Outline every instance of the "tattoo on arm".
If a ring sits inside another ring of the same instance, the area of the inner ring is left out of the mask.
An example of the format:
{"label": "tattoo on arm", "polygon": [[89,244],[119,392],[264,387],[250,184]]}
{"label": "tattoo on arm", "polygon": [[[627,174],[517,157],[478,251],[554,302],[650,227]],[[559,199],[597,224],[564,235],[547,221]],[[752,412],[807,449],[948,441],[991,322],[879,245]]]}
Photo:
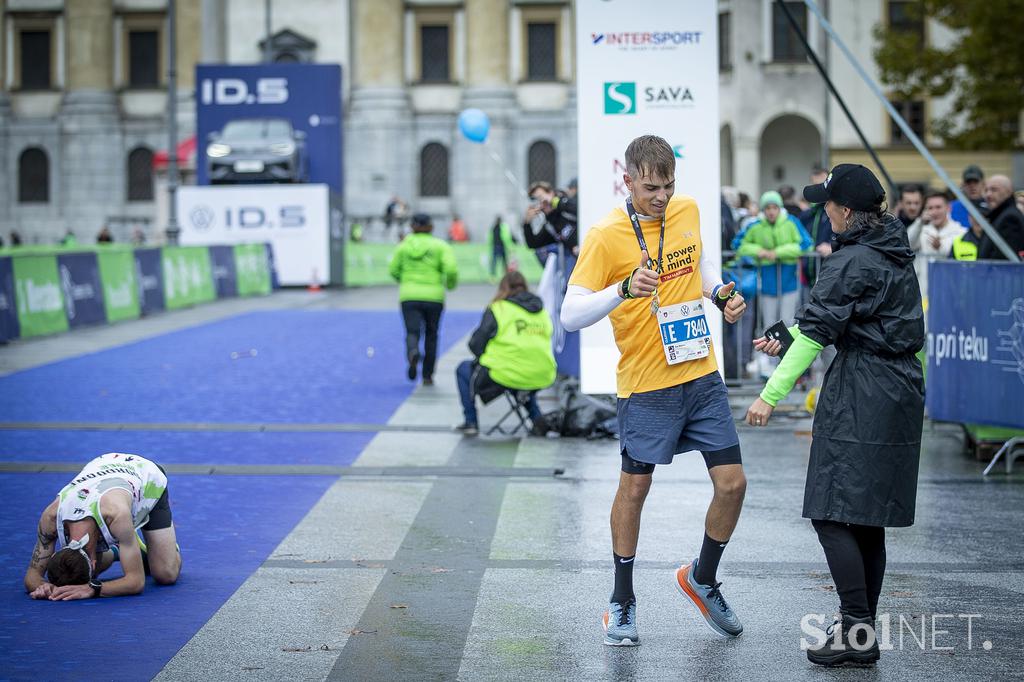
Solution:
{"label": "tattoo on arm", "polygon": [[30,568],[35,568],[41,571],[45,570],[46,563],[53,554],[56,533],[49,531],[40,523],[37,533],[37,541],[30,562]]}

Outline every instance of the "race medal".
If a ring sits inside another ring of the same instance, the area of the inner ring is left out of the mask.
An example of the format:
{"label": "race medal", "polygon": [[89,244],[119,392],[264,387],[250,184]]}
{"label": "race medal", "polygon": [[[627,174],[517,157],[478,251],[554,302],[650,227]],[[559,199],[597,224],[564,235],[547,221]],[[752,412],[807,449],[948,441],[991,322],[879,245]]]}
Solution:
{"label": "race medal", "polygon": [[658,322],[667,363],[672,365],[695,360],[706,357],[710,354],[711,339],[710,332],[704,313],[704,303],[702,298],[674,305],[655,308],[652,303]]}

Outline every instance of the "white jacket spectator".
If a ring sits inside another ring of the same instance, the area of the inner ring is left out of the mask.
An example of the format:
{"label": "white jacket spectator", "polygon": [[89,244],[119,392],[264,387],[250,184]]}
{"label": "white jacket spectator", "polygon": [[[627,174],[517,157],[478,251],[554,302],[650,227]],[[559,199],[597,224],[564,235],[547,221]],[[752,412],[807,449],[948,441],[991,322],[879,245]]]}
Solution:
{"label": "white jacket spectator", "polygon": [[927,263],[930,258],[948,258],[954,239],[963,234],[966,228],[951,218],[948,198],[943,192],[933,191],[928,194],[923,214],[908,227],[908,238],[911,247],[917,254],[915,266],[923,298],[927,298]]}

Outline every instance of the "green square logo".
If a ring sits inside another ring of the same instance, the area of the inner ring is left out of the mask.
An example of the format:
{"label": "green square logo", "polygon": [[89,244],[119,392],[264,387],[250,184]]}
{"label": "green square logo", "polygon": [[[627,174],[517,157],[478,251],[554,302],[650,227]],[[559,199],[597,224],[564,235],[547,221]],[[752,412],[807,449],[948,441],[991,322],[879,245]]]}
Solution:
{"label": "green square logo", "polygon": [[604,113],[615,115],[636,113],[636,82],[605,82],[604,87]]}

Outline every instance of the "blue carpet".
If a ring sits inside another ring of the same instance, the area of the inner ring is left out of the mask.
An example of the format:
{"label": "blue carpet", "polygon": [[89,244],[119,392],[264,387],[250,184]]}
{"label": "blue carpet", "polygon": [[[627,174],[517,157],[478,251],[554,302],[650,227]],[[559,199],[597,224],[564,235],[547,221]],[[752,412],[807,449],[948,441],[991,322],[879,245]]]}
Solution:
{"label": "blue carpet", "polygon": [[90,431],[0,430],[0,461],[39,462],[44,461],[83,462],[106,452],[121,452],[141,454],[161,464],[300,465],[322,465],[347,466],[354,461],[373,437],[375,433],[294,433],[146,431]]}
{"label": "blue carpet", "polygon": [[[182,575],[175,586],[157,586],[150,580],[141,596],[67,602],[34,601],[25,596],[22,583],[34,542],[39,513],[71,476],[67,474],[0,474],[6,511],[0,517],[0,534],[5,540],[0,549],[0,679],[150,680],[261,564],[330,486],[334,477],[208,476],[177,476],[170,480],[169,494],[183,561]],[[116,578],[120,573],[117,563],[103,578]]]}
{"label": "blue carpet", "polygon": [[[404,332],[398,310],[392,311],[281,311],[252,313],[0,377],[0,421],[21,421],[322,423],[327,422],[385,423],[415,387],[405,376]],[[39,514],[72,474],[40,474],[0,474],[0,494],[6,506],[0,517],[0,655],[0,679],[104,679],[147,680],[154,676],[270,554],[336,479],[327,476],[171,476],[169,491],[184,562],[180,583],[170,588],[149,583],[143,596],[64,603],[34,602],[23,593],[22,580],[33,547]],[[0,461],[60,460],[82,462],[106,451],[134,452],[167,463],[214,464],[351,464],[372,437],[373,433],[241,433],[44,431],[0,431]],[[454,312],[444,315],[439,353],[443,353],[479,321],[479,313]]]}
{"label": "blue carpet", "polygon": [[[412,385],[405,376],[404,331],[398,310],[390,312],[364,311],[280,311],[251,313],[89,355],[47,365],[0,378],[0,417],[3,421],[202,422],[384,422],[411,391]],[[471,329],[479,319],[478,313],[451,312],[442,321],[440,353]]]}

